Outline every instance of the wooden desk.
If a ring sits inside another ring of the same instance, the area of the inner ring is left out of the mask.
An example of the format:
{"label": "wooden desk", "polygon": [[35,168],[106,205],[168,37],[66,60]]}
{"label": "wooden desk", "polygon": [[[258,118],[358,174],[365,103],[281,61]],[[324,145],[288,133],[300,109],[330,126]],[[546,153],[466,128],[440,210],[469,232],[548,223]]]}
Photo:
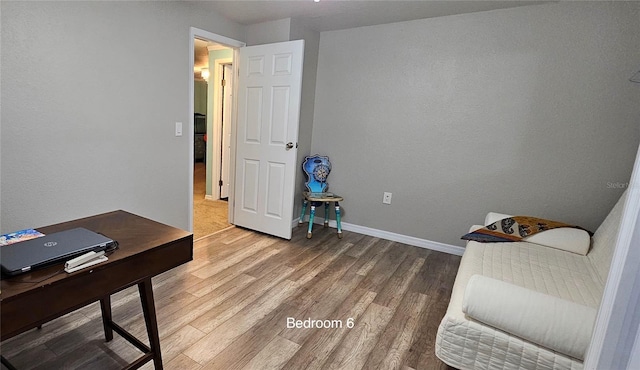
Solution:
{"label": "wooden desk", "polygon": [[[96,301],[100,301],[106,340],[111,341],[114,330],[142,351],[144,355],[125,368],[134,370],[152,359],[156,369],[162,369],[162,363],[151,278],[193,259],[193,234],[123,211],[116,211],[108,213],[36,229],[41,232],[47,234],[77,227],[82,227],[105,235],[119,243],[119,248],[109,256],[107,262],[69,274],[63,272],[64,262],[0,281],[0,342]],[[136,284],[138,285],[150,346],[145,345],[111,320],[110,295]]]}

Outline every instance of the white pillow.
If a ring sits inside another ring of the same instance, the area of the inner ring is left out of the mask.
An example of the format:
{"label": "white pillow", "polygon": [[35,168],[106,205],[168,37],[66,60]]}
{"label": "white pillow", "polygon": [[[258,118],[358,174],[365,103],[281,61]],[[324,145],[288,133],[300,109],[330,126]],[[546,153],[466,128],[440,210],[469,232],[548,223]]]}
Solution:
{"label": "white pillow", "polygon": [[576,303],[481,275],[473,275],[468,282],[463,300],[462,311],[472,318],[483,323],[521,338],[569,356],[582,360],[589,345],[597,313],[595,308],[581,305]]}
{"label": "white pillow", "polygon": [[[582,255],[587,255],[591,242],[591,237],[587,231],[575,228],[557,228],[555,229],[547,230],[522,239],[524,241],[558,249]],[[485,219],[485,225],[489,225],[504,218],[513,217],[502,213],[489,212]]]}

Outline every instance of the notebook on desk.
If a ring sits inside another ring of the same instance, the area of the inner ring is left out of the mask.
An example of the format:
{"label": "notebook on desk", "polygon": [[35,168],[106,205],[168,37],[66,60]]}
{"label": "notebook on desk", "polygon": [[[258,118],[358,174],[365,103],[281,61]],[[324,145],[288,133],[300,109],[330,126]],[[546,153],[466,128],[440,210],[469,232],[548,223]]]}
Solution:
{"label": "notebook on desk", "polygon": [[83,228],[75,228],[59,232],[48,234],[44,236],[4,246],[0,248],[0,266],[3,274],[8,275],[15,275],[29,271],[48,264],[69,259],[78,255],[91,251],[102,251],[116,244],[113,240],[105,236]]}

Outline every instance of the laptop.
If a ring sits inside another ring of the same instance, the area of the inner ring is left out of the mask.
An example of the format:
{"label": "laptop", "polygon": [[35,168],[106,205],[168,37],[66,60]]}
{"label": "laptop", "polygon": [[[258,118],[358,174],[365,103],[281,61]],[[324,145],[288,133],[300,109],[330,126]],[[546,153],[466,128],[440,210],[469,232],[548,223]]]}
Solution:
{"label": "laptop", "polygon": [[46,265],[56,262],[70,259],[81,254],[92,251],[102,251],[116,244],[113,240],[105,236],[83,228],[75,228],[59,232],[48,234],[44,236],[15,243],[0,247],[0,264],[3,275],[15,275],[27,272]]}

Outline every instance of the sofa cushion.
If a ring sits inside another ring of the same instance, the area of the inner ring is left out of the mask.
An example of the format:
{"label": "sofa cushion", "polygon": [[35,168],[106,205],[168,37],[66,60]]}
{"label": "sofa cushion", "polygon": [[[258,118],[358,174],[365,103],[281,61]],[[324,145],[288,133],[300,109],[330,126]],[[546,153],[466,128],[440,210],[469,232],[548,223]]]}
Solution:
{"label": "sofa cushion", "polygon": [[595,268],[587,257],[553,248],[543,247],[534,243],[524,242],[498,243],[480,243],[471,241],[467,244],[456,279],[464,280],[464,286],[460,289],[464,290],[469,279],[475,274],[479,274],[577,303],[597,308],[600,303],[605,283],[598,278]]}
{"label": "sofa cushion", "polygon": [[[562,250],[582,255],[586,255],[589,251],[591,243],[591,238],[588,232],[584,230],[576,228],[556,228],[538,233],[522,239],[524,241]],[[509,215],[493,212],[489,212],[485,218],[485,226],[505,218],[513,217]]]}
{"label": "sofa cushion", "polygon": [[545,347],[578,359],[583,360],[589,344],[597,312],[595,308],[577,304],[573,302],[524,288],[480,275],[473,275],[466,286],[462,307],[462,311],[472,318],[501,330]]}
{"label": "sofa cushion", "polygon": [[436,355],[450,365],[459,369],[555,369],[580,370],[584,367],[579,360],[475,320],[471,319],[461,310],[466,286],[473,275],[479,274],[597,309],[601,299],[604,284],[596,277],[597,273],[587,257],[526,242],[502,243],[481,243],[469,241],[463,255],[453,288],[447,312],[440,325],[436,340]]}
{"label": "sofa cushion", "polygon": [[465,289],[472,276],[478,274],[596,309],[599,305],[610,266],[625,198],[624,194],[594,235],[591,251],[585,256],[527,242],[501,243],[486,243],[468,242],[456,278],[447,311],[438,329],[436,340],[436,355],[446,363],[459,369],[490,369],[583,370],[582,361],[470,318],[462,310]]}
{"label": "sofa cushion", "polygon": [[596,273],[586,257],[526,242],[504,243],[485,243],[469,242],[463,255],[453,288],[447,312],[440,325],[436,339],[436,355],[448,364],[459,369],[550,369],[583,370],[582,362],[574,358],[505,332],[491,326],[469,318],[462,310],[462,304],[467,283],[473,275],[480,274],[592,307],[597,308],[602,294],[602,286],[597,278],[592,278],[588,271]]}

